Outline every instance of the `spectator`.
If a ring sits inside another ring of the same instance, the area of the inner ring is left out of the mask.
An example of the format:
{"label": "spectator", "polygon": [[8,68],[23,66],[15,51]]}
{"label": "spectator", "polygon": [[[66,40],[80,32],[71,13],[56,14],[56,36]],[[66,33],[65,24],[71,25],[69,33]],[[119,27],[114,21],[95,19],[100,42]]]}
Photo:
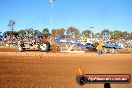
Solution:
{"label": "spectator", "polygon": [[102,43],[100,41],[97,46],[97,50],[99,56],[100,55],[102,54]]}

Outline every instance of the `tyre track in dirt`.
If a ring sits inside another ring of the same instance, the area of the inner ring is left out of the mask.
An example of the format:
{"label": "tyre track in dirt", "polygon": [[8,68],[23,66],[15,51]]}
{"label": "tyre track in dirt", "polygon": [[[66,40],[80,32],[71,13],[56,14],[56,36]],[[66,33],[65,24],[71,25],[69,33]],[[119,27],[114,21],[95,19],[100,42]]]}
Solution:
{"label": "tyre track in dirt", "polygon": [[[89,53],[79,54],[51,53],[52,52],[46,53],[33,51],[29,52],[2,52],[1,50],[0,55],[0,88],[103,88],[103,84],[91,84],[85,85],[80,87],[76,82],[75,78],[77,73],[78,73],[78,67],[84,68],[82,69],[89,74],[128,74],[132,75],[132,54],[104,54],[100,56],[95,53]],[[121,85],[117,84],[113,84],[112,83],[111,88],[132,88],[132,83],[128,84],[125,84]]]}

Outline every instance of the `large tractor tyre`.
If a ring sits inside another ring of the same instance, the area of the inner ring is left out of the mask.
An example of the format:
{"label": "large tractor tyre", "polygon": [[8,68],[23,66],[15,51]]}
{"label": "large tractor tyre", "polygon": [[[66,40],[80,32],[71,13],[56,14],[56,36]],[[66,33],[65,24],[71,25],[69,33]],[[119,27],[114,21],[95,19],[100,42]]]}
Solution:
{"label": "large tractor tyre", "polygon": [[18,48],[19,52],[24,52],[25,50],[23,47],[19,46]]}
{"label": "large tractor tyre", "polygon": [[48,52],[50,49],[50,43],[48,42],[40,42],[38,46],[39,51],[44,52]]}

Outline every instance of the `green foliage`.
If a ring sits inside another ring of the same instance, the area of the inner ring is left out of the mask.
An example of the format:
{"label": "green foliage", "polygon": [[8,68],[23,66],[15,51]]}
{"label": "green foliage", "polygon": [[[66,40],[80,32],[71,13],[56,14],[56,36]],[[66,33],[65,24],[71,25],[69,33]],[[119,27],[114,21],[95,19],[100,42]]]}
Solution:
{"label": "green foliage", "polygon": [[75,36],[73,37],[78,37],[80,33],[79,29],[78,29],[74,27],[70,27],[68,28],[66,33],[69,35],[69,34],[73,34]]}
{"label": "green foliage", "polygon": [[[12,35],[28,36],[30,35],[35,36],[40,33],[45,34],[43,35],[48,35],[48,36],[50,35],[49,30],[48,28],[44,28],[41,33],[39,30],[34,30],[33,28],[23,29],[22,29],[18,31],[13,31],[14,29],[14,25],[17,23],[13,20],[10,20],[7,26],[11,29],[10,30],[5,32],[6,34],[11,36]],[[57,35],[62,36],[63,34],[64,36],[65,30],[67,34],[70,35],[74,36],[75,37],[80,37],[80,35],[84,35],[89,37],[93,37],[94,35],[94,33],[90,30],[88,29],[81,32],[83,33],[80,33],[79,29],[78,29],[74,27],[70,27],[66,30],[63,28],[56,29],[52,29],[52,33],[51,33],[53,37],[56,37]],[[118,30],[112,31],[111,31],[108,29],[104,29],[99,33],[97,33],[96,32],[95,37],[101,37],[99,38],[105,37],[107,36],[112,38],[115,39],[125,38],[126,39],[132,39],[132,32],[130,33],[129,33],[126,31],[123,32]],[[94,27],[89,27],[92,28]]]}
{"label": "green foliage", "polygon": [[101,31],[101,35],[105,35],[103,34],[108,35],[110,34],[110,33],[109,29],[104,29]]}
{"label": "green foliage", "polygon": [[15,31],[7,31],[3,33],[7,34],[9,36],[15,35],[16,36],[20,35],[19,34],[19,32]]}
{"label": "green foliage", "polygon": [[26,35],[26,31],[21,29],[22,30],[18,31],[18,34],[21,36],[25,36]]}
{"label": "green foliage", "polygon": [[122,32],[118,30],[114,31],[112,33],[112,38],[115,39],[125,38],[126,39],[131,39],[131,35],[127,32],[128,31]]}
{"label": "green foliage", "polygon": [[94,35],[94,33],[90,30],[86,29],[88,30],[84,30],[82,33],[82,35],[88,36],[88,37],[92,38]]}
{"label": "green foliage", "polygon": [[42,34],[45,35],[49,36],[50,35],[49,30],[48,28],[44,28],[42,31]]}
{"label": "green foliage", "polygon": [[[34,30],[33,28],[29,28],[27,29],[22,30],[24,29],[22,29],[18,31],[14,32],[14,35],[18,34],[20,36],[29,36],[30,34],[35,37],[36,36],[38,35],[36,34],[42,33],[38,30]],[[9,34],[8,31],[7,34]]]}
{"label": "green foliage", "polygon": [[63,28],[59,28],[61,29],[52,29],[52,36],[57,36],[57,35],[61,36],[64,35],[65,31],[65,29]]}
{"label": "green foliage", "polygon": [[100,33],[96,33],[94,36],[97,38],[102,38],[102,34]]}
{"label": "green foliage", "polygon": [[25,29],[25,32],[28,34],[26,35],[33,34],[33,30],[35,29],[32,28],[27,28],[29,29]]}
{"label": "green foliage", "polygon": [[7,31],[3,33],[8,34],[6,35],[10,36],[12,35],[12,31]]}
{"label": "green foliage", "polygon": [[16,31],[13,31],[13,35],[18,36],[20,34]]}
{"label": "green foliage", "polygon": [[35,35],[42,33],[38,30],[34,30],[34,36],[37,36]]}

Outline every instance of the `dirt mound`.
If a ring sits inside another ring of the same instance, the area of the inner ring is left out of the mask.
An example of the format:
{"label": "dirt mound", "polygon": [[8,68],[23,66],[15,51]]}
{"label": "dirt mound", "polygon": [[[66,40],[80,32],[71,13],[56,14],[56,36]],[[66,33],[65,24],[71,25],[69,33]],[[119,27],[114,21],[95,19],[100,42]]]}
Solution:
{"label": "dirt mound", "polygon": [[17,47],[7,47],[3,46],[1,47],[0,48],[0,52],[18,52],[18,51]]}
{"label": "dirt mound", "polygon": [[132,48],[124,48],[126,49],[122,49],[118,50],[118,53],[132,53]]}
{"label": "dirt mound", "polygon": [[[0,48],[0,52],[19,52],[18,49],[18,47],[7,47],[3,46],[1,47]],[[125,54],[131,54],[132,53],[132,49],[130,48],[126,48],[128,49],[119,49],[117,55],[118,53]],[[53,44],[50,51],[48,52],[55,53],[57,52],[56,46],[57,45]],[[39,52],[39,50],[27,50],[24,52]],[[96,53],[96,51],[86,50],[86,53]]]}

